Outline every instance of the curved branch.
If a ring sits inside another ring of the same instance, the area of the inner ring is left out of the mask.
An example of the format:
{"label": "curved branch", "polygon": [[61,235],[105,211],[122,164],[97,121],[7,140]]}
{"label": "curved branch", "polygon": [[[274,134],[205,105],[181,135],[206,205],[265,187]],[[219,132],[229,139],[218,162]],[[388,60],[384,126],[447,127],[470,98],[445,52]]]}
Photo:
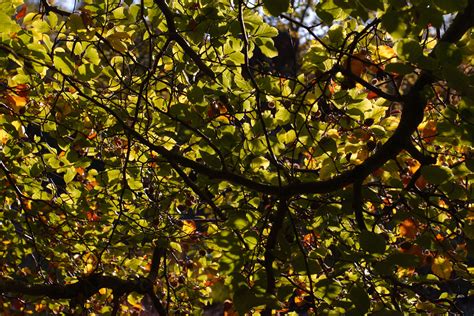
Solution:
{"label": "curved branch", "polygon": [[[102,288],[112,289],[114,295],[121,296],[127,293],[136,292],[140,294],[149,294],[153,292],[153,286],[149,279],[145,278],[141,278],[134,280],[124,280],[114,276],[108,276],[93,274],[93,275],[80,279],[76,283],[63,285],[57,284],[28,284],[20,281],[10,280],[0,280],[0,293],[13,293],[41,297],[48,297],[54,299],[74,299],[80,297],[83,299],[87,299],[96,293]],[[166,315],[165,309],[156,296],[152,300],[159,315]]]}
{"label": "curved branch", "polygon": [[[400,123],[392,136],[380,148],[376,153],[368,158],[361,164],[329,180],[297,183],[279,186],[262,183],[232,172],[212,168],[187,158],[178,153],[152,143],[144,136],[129,126],[118,114],[83,91],[73,79],[63,74],[66,79],[79,93],[83,97],[114,116],[126,131],[130,133],[136,140],[150,148],[169,161],[173,161],[184,167],[190,168],[212,179],[223,180],[242,186],[255,191],[273,195],[288,196],[304,194],[329,193],[352,184],[358,179],[363,179],[382,166],[389,160],[393,158],[409,145],[411,136],[423,119],[426,100],[422,95],[422,90],[435,79],[430,72],[423,71],[407,95],[403,97],[403,109]],[[458,41],[474,24],[474,0],[471,0],[465,10],[458,14],[440,41],[451,43]],[[172,14],[163,0],[155,0],[164,13],[166,18],[172,21]],[[170,26],[170,33],[174,28]],[[5,49],[13,54],[12,50]],[[199,60],[199,56],[195,55]]]}

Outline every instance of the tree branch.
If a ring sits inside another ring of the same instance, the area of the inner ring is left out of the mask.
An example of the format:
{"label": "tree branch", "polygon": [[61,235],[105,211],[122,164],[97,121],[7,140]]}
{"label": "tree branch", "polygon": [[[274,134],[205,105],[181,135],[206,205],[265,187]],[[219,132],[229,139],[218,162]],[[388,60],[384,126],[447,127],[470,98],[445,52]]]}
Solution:
{"label": "tree branch", "polygon": [[361,231],[367,231],[367,228],[364,220],[363,211],[362,187],[363,180],[357,180],[353,185],[353,201],[352,205],[354,210],[356,222],[358,226]]}
{"label": "tree branch", "polygon": [[[343,75],[360,84],[367,89],[377,94],[378,96],[390,101],[395,102],[400,102],[402,97],[398,96],[389,94],[385,92],[356,75],[346,68],[337,65],[333,68],[337,72],[341,72]],[[358,59],[354,57],[353,57],[353,59]]]}
{"label": "tree branch", "polygon": [[436,163],[436,158],[431,156],[428,156],[419,151],[412,142],[410,142],[406,144],[405,148],[408,153],[415,159],[420,162],[421,165],[428,165]]}
{"label": "tree branch", "polygon": [[151,281],[155,281],[158,275],[158,272],[159,268],[162,258],[166,261],[166,249],[164,248],[160,245],[156,246],[153,251],[151,265],[149,274],[147,278]]}
{"label": "tree branch", "polygon": [[165,2],[164,0],[154,0],[155,4],[159,7],[165,17],[167,23],[168,31],[169,35],[172,40],[176,41],[188,56],[193,60],[200,70],[212,79],[215,79],[216,75],[202,60],[199,56],[191,47],[186,41],[178,32],[175,25],[174,20],[173,13]]}
{"label": "tree branch", "polygon": [[[285,199],[281,199],[278,205],[277,211],[274,215],[270,232],[267,241],[265,248],[264,259],[264,267],[266,272],[267,280],[267,284],[266,293],[272,295],[270,294],[275,294],[276,282],[275,274],[273,268],[273,263],[275,258],[273,253],[277,243],[279,233],[283,225],[283,222],[288,212],[288,201]],[[265,314],[271,315],[271,310],[267,307],[264,312],[264,316]]]}
{"label": "tree branch", "polygon": [[[410,141],[410,137],[422,121],[427,100],[421,95],[423,88],[435,80],[430,72],[423,71],[407,95],[403,97],[403,108],[400,123],[392,136],[380,148],[377,152],[368,158],[361,164],[329,180],[297,183],[280,186],[265,184],[225,170],[218,170],[194,161],[174,152],[152,143],[144,136],[129,126],[112,110],[81,90],[77,83],[67,76],[63,74],[66,79],[80,94],[84,98],[94,103],[116,118],[123,128],[142,144],[147,146],[169,161],[174,161],[182,166],[190,168],[212,179],[229,181],[234,184],[243,186],[251,190],[271,195],[288,196],[299,194],[306,194],[329,193],[342,188],[351,184],[357,179],[365,178],[375,170],[381,167],[389,160],[395,157],[399,152],[405,148]],[[442,38],[440,42],[453,43],[460,39],[468,29],[474,25],[474,0],[471,0],[465,11],[458,14]],[[169,21],[171,25],[175,25],[171,21],[173,20],[171,12],[163,0],[155,0]],[[169,26],[172,34],[173,26]],[[199,61],[199,56],[195,55]]]}
{"label": "tree branch", "polygon": [[[12,280],[0,280],[0,294],[11,293],[41,297],[48,297],[54,299],[72,299],[76,298],[87,299],[96,293],[102,288],[112,289],[114,295],[121,296],[127,293],[136,292],[140,294],[146,294],[150,295],[150,289],[153,291],[152,283],[146,278],[139,278],[135,280],[124,280],[114,276],[108,276],[93,274],[93,275],[80,279],[76,283],[63,285],[57,284],[28,284],[23,282]],[[160,315],[166,315],[165,309],[159,300],[155,297],[154,303],[155,307]]]}

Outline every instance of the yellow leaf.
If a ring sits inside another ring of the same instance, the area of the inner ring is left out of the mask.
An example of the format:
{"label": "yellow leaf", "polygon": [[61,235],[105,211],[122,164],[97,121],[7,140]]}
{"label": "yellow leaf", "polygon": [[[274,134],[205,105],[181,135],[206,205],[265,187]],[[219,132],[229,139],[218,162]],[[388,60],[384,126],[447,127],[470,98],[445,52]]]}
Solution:
{"label": "yellow leaf", "polygon": [[431,268],[434,274],[439,277],[443,279],[449,279],[452,273],[453,269],[453,264],[449,259],[442,256],[437,256],[434,260],[432,265]]}
{"label": "yellow leaf", "polygon": [[192,220],[184,220],[183,223],[183,228],[182,226],[183,231],[187,234],[193,234],[196,230],[196,225],[194,221]]}
{"label": "yellow leaf", "polygon": [[84,268],[83,272],[85,276],[86,275],[90,275],[95,269],[95,265],[94,265],[90,263],[88,263]]}
{"label": "yellow leaf", "polygon": [[382,60],[383,59],[386,60],[386,59],[390,59],[397,56],[393,48],[386,45],[381,45],[379,46],[378,47],[378,54]]}
{"label": "yellow leaf", "polygon": [[86,265],[84,268],[83,272],[85,275],[89,275],[94,272],[98,261],[96,256],[92,253],[88,252],[90,253],[86,253],[83,257],[83,259],[86,263]]}
{"label": "yellow leaf", "polygon": [[410,267],[406,268],[398,267],[397,274],[398,277],[400,278],[409,277],[413,276],[415,272],[415,268],[414,267]]}
{"label": "yellow leaf", "polygon": [[143,299],[143,295],[139,295],[134,293],[127,296],[127,302],[136,309],[137,309],[141,310],[142,308],[141,300]]}
{"label": "yellow leaf", "polygon": [[43,312],[46,308],[46,305],[41,303],[37,303],[39,304],[35,304],[35,311],[39,313],[39,312]]}
{"label": "yellow leaf", "polygon": [[87,253],[83,256],[83,260],[88,263],[92,264],[97,262],[97,258],[93,253],[89,252]]}

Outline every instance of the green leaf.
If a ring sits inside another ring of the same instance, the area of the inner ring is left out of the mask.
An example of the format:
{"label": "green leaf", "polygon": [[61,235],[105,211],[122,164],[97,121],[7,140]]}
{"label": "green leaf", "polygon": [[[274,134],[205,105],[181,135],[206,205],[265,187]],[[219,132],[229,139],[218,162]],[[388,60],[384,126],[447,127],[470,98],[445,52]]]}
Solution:
{"label": "green leaf", "polygon": [[452,172],[449,168],[442,166],[432,165],[434,166],[425,166],[421,167],[421,173],[427,182],[437,185],[441,184],[447,181],[452,178]]}
{"label": "green leaf", "polygon": [[404,75],[411,73],[414,71],[414,67],[404,63],[397,62],[393,62],[386,65],[385,70],[388,72],[395,73],[403,76]]}
{"label": "green leaf", "polygon": [[467,5],[468,1],[466,0],[447,1],[445,0],[433,0],[434,5],[443,10],[447,13],[451,13],[464,9]]}
{"label": "green leaf", "polygon": [[265,23],[262,23],[260,22],[253,33],[251,34],[258,37],[256,38],[273,38],[277,36],[278,34],[278,29],[269,25]]}
{"label": "green leaf", "polygon": [[249,222],[247,218],[244,214],[233,214],[228,219],[232,226],[239,230],[241,230],[245,228],[249,225]]}
{"label": "green leaf", "polygon": [[396,9],[390,8],[382,17],[382,25],[390,34],[394,39],[399,39],[404,37],[407,31],[408,27],[406,22],[400,14]]}
{"label": "green leaf", "polygon": [[336,45],[341,42],[344,38],[344,29],[341,25],[337,25],[337,24],[331,26],[328,31],[328,36],[331,44]]}
{"label": "green leaf", "polygon": [[469,85],[469,77],[458,69],[459,68],[453,65],[445,65],[442,69],[442,76],[446,79],[447,83],[450,87],[463,92],[468,92],[472,89],[472,85]]}
{"label": "green leaf", "polygon": [[66,75],[73,75],[75,67],[73,62],[69,56],[68,56],[64,53],[58,53],[54,55],[53,62],[56,69],[57,69]]}
{"label": "green leaf", "polygon": [[364,250],[370,253],[385,253],[386,243],[385,239],[382,235],[371,232],[361,232],[359,236],[360,247]]}
{"label": "green leaf", "polygon": [[268,11],[268,12],[274,16],[278,16],[282,13],[287,11],[289,8],[290,1],[288,0],[263,0],[264,6]]}
{"label": "green leaf", "polygon": [[269,167],[270,163],[270,161],[264,157],[260,156],[253,159],[252,160],[250,163],[250,167],[251,167],[253,171],[257,171],[261,169],[265,170],[266,169]]}
{"label": "green leaf", "polygon": [[77,173],[75,169],[75,167],[71,167],[67,169],[65,174],[64,176],[64,180],[66,184],[70,183],[74,178]]}
{"label": "green leaf", "polygon": [[9,36],[9,34],[16,32],[20,29],[20,26],[13,21],[11,20],[10,16],[6,15],[4,12],[0,12],[0,28],[2,36],[1,39],[6,40]]}
{"label": "green leaf", "polygon": [[406,253],[392,253],[386,260],[387,263],[393,266],[397,265],[398,266],[405,268],[415,267],[417,266],[419,262],[419,258],[418,256]]}
{"label": "green leaf", "polygon": [[339,6],[335,4],[333,0],[329,0],[325,1],[319,1],[317,5],[316,6],[316,12],[319,18],[321,18],[327,25],[332,24],[333,20],[336,19],[343,18],[348,15],[339,7]]}
{"label": "green leaf", "polygon": [[421,47],[419,42],[413,39],[403,39],[401,40],[400,40],[395,44],[394,48],[400,58],[413,62],[417,62],[422,56],[423,55],[423,51]]}
{"label": "green leaf", "polygon": [[113,48],[121,53],[125,53],[127,50],[127,43],[130,38],[129,34],[125,32],[115,32],[106,37],[108,38],[107,39]]}
{"label": "green leaf", "polygon": [[364,289],[362,287],[358,286],[353,286],[350,291],[349,293],[349,297],[352,301],[352,302],[356,307],[357,313],[360,315],[364,315],[369,310],[370,306],[370,299],[368,295]]}
{"label": "green leaf", "polygon": [[99,65],[101,60],[99,56],[99,54],[96,48],[95,48],[91,45],[89,45],[85,51],[84,55],[83,56],[87,61],[95,65]]}
{"label": "green leaf", "polygon": [[370,10],[374,10],[383,9],[383,1],[377,0],[359,0],[360,3],[366,8]]}
{"label": "green leaf", "polygon": [[292,144],[296,139],[296,133],[294,130],[290,130],[286,132],[282,132],[277,135],[278,141],[283,144],[286,145]]}
{"label": "green leaf", "polygon": [[270,58],[274,58],[274,57],[278,56],[278,52],[274,45],[273,40],[269,38],[257,37],[256,42],[258,47],[264,55]]}
{"label": "green leaf", "polygon": [[451,43],[441,42],[436,45],[435,50],[436,59],[442,64],[448,64],[457,66],[458,65],[462,62],[462,54],[459,48],[455,45]]}
{"label": "green leaf", "polygon": [[472,222],[466,222],[463,227],[463,231],[467,238],[474,240],[474,222],[470,221]]}

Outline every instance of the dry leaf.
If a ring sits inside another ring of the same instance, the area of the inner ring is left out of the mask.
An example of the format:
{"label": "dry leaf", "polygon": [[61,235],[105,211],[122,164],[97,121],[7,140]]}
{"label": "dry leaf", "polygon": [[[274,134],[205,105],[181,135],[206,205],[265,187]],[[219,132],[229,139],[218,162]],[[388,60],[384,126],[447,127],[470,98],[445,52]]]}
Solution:
{"label": "dry leaf", "polygon": [[400,223],[399,228],[400,236],[410,239],[414,239],[415,238],[418,231],[418,226],[416,222],[412,219],[408,218],[409,219],[406,219]]}

